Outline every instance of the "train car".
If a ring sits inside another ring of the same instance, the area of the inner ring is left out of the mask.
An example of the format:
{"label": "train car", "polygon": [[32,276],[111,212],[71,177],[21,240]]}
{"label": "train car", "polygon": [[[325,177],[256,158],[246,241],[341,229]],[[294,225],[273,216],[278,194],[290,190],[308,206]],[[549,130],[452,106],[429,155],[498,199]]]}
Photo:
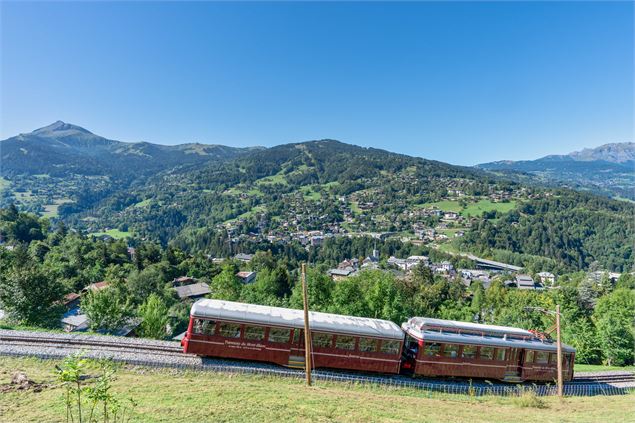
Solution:
{"label": "train car", "polygon": [[[188,329],[182,341],[184,352],[205,356],[233,358],[269,362],[290,367],[303,368],[305,352],[304,345],[304,316],[302,310],[290,309],[210,299],[202,299],[193,304]],[[309,320],[312,337],[312,360],[314,368],[332,368],[387,373],[399,373],[401,362],[404,334],[399,326],[390,321],[316,312],[310,312]]]}
{"label": "train car", "polygon": [[[406,333],[406,344],[404,348],[404,367],[412,370],[415,375],[428,376],[449,376],[497,379],[509,382],[532,381],[554,381],[557,377],[557,344],[549,339],[540,339],[534,333],[518,328],[479,324],[429,318],[413,317],[401,326]],[[575,349],[563,343],[563,376],[565,381],[570,381],[573,377],[573,368]]]}

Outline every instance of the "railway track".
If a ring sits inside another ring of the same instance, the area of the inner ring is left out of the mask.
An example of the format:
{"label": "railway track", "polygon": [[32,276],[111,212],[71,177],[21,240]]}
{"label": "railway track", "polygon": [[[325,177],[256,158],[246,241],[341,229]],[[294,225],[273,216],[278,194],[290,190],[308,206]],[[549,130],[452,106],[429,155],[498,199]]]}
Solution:
{"label": "railway track", "polygon": [[136,342],[125,342],[129,339],[123,338],[110,340],[104,339],[102,340],[89,338],[84,340],[82,337],[72,335],[68,338],[64,337],[38,336],[26,336],[22,334],[18,335],[8,334],[0,334],[0,342],[7,342],[27,344],[35,344],[66,345],[74,347],[80,346],[83,347],[112,348],[134,348],[145,351],[176,353],[182,353],[182,347],[179,345],[159,345],[147,344]]}
{"label": "railway track", "polygon": [[[134,365],[222,372],[251,373],[300,378],[304,375],[303,371],[283,368],[273,364],[209,358],[204,358],[183,354],[180,345],[174,342],[94,335],[79,335],[0,330],[0,355],[21,356],[37,356],[43,358],[60,358],[74,352],[83,350],[91,358],[108,358]],[[382,385],[411,388],[440,392],[475,395],[513,395],[525,389],[534,389],[539,395],[551,395],[555,393],[555,386],[530,384],[512,385],[499,382],[478,381],[457,379],[415,379],[401,375],[370,375],[344,371],[316,370],[313,375],[319,380]],[[608,372],[604,373],[580,373],[575,376],[573,381],[565,384],[565,394],[570,395],[601,395],[622,394],[635,391],[635,374],[628,372]]]}

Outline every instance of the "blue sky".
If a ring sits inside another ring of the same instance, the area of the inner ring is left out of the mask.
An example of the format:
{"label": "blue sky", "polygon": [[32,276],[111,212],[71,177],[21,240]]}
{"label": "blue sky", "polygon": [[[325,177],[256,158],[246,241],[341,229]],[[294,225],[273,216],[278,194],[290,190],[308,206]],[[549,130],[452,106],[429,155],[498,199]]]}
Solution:
{"label": "blue sky", "polygon": [[472,164],[499,159],[527,159],[615,142],[633,141],[633,2],[569,2],[273,3],[209,3],[91,2],[33,3],[1,2],[1,139],[61,120],[77,124],[111,139],[164,143],[201,142],[239,146],[276,144],[326,138],[460,164]]}

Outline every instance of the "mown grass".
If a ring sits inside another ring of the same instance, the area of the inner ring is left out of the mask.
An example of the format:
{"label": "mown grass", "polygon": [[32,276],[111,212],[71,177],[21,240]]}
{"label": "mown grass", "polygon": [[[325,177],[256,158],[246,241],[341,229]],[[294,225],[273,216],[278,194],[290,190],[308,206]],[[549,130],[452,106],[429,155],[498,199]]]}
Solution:
{"label": "mown grass", "polygon": [[322,196],[320,192],[316,191],[311,187],[303,187],[302,189],[303,197],[305,201],[316,201],[320,200]]}
{"label": "mown grass", "polygon": [[[313,387],[306,387],[303,380],[262,376],[157,370],[130,367],[120,371],[114,386],[115,393],[137,400],[138,404],[132,421],[137,422],[332,422],[542,422],[624,422],[633,421],[635,395],[608,397],[571,397],[560,401],[555,397],[531,398],[476,397],[439,394],[407,389],[393,389],[375,386],[316,382]],[[53,368],[57,362],[34,359],[1,357],[0,362],[0,384],[7,384],[16,370],[23,371],[36,382],[52,384],[40,393],[31,391],[11,391],[0,394],[0,422],[59,422],[65,419],[61,388],[55,386]]]}
{"label": "mown grass", "polygon": [[635,372],[635,366],[623,366],[625,367],[613,366],[598,365],[588,364],[578,364],[576,363],[574,368],[575,372],[591,372],[614,371],[624,371]]}
{"label": "mown grass", "polygon": [[502,213],[508,212],[514,209],[517,203],[515,201],[505,202],[507,203],[499,202],[493,202],[489,200],[480,200],[475,203],[469,203],[461,212],[462,215],[466,217],[471,216],[476,217],[480,217],[484,211],[498,211]]}
{"label": "mown grass", "polygon": [[460,212],[462,208],[458,201],[449,200],[437,201],[439,202],[426,203],[421,206],[428,208],[436,208],[445,212]]}
{"label": "mown grass", "polygon": [[73,200],[66,198],[62,198],[64,199],[58,199],[54,200],[53,204],[48,204],[43,206],[45,211],[40,214],[43,215],[41,216],[50,218],[59,216],[58,215],[58,211],[59,207],[60,206],[64,204],[73,202]]}
{"label": "mown grass", "polygon": [[474,217],[480,217],[484,211],[497,211],[504,213],[514,209],[517,204],[516,200],[505,203],[499,202],[493,202],[486,199],[482,199],[476,202],[468,203],[464,208],[459,201],[451,200],[445,200],[431,203],[427,203],[417,206],[417,208],[436,208],[445,212],[455,212],[460,214],[465,217],[473,216]]}
{"label": "mown grass", "polygon": [[110,230],[99,232],[95,232],[88,234],[97,237],[105,235],[108,235],[115,239],[120,239],[130,237],[132,236],[132,233],[128,232],[121,231],[117,229],[108,229]]}

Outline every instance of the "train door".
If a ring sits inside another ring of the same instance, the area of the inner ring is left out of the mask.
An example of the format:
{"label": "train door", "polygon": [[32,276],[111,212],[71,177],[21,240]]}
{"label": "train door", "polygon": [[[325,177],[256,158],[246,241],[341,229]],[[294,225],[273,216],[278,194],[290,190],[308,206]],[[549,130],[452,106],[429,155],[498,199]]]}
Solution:
{"label": "train door", "polygon": [[405,344],[402,351],[402,367],[403,372],[407,374],[414,373],[419,352],[423,344],[423,341],[417,339],[407,335],[405,340]]}
{"label": "train door", "polygon": [[303,369],[305,368],[305,347],[304,330],[295,328],[294,331],[291,345],[290,350],[289,361],[288,366],[292,368]]}
{"label": "train door", "polygon": [[508,352],[509,356],[507,360],[507,364],[504,377],[504,381],[516,383],[521,381],[522,373],[522,364],[524,357],[524,350],[517,348],[511,348]]}
{"label": "train door", "polygon": [[512,351],[516,350],[517,351],[516,356],[515,363],[516,361],[516,370],[519,377],[522,377],[523,365],[524,361],[525,351],[524,349],[512,349]]}

